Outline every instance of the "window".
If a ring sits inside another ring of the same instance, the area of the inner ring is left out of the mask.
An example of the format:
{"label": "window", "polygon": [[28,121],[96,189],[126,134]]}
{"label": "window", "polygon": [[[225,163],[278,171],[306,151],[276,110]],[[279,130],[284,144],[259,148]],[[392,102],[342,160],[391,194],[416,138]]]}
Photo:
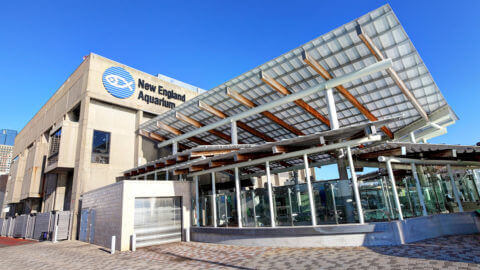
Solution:
{"label": "window", "polygon": [[110,133],[96,130],[94,130],[93,135],[92,154],[92,158],[91,162],[94,163],[109,164],[110,139]]}
{"label": "window", "polygon": [[60,127],[55,133],[50,136],[50,146],[48,158],[48,163],[51,164],[52,164],[58,161],[58,156],[61,138],[62,130]]}

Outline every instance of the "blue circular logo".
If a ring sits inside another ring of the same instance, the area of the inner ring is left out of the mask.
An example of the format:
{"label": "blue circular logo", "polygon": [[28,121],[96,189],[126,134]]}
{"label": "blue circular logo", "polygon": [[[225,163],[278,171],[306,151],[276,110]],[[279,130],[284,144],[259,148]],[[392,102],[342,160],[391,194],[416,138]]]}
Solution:
{"label": "blue circular logo", "polygon": [[135,82],[131,74],[121,67],[110,67],[104,71],[102,80],[105,88],[109,93],[115,97],[123,99],[128,98],[134,93],[135,89]]}

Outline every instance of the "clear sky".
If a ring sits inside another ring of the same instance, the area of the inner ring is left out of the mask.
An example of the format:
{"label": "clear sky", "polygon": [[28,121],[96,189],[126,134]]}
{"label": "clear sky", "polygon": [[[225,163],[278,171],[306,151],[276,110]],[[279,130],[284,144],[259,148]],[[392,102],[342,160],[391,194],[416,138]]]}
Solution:
{"label": "clear sky", "polygon": [[[383,1],[191,1],[98,1],[4,1],[0,10],[0,86],[2,97],[0,101],[0,128],[21,129],[75,69],[81,62],[84,55],[93,52],[151,74],[161,73],[208,90],[228,80],[387,3]],[[448,134],[430,141],[458,144],[473,144],[480,141],[480,94],[476,80],[480,78],[480,19],[479,15],[480,1],[388,1],[416,47],[446,99],[461,120],[449,128]]]}

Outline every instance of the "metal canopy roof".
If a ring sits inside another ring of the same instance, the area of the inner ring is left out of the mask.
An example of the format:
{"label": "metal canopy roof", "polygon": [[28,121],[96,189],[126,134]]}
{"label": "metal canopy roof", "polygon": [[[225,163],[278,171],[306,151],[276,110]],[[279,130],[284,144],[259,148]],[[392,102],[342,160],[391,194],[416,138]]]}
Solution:
{"label": "metal canopy roof", "polygon": [[[249,109],[225,94],[228,87],[259,105],[264,104],[283,96],[259,79],[260,71],[283,85],[293,93],[317,85],[325,80],[302,60],[302,50],[324,67],[335,77],[337,77],[368,66],[376,62],[375,57],[357,35],[356,28],[358,24],[386,57],[392,59],[394,69],[428,115],[437,110],[448,105],[399,21],[389,5],[385,5],[369,13],[272,60],[202,94],[169,111],[158,116],[140,126],[140,130],[156,133],[167,139],[175,138],[173,134],[157,127],[157,120],[186,133],[197,128],[177,119],[174,113],[179,112],[205,125],[212,124],[220,119],[199,108],[197,103],[201,101],[231,116]],[[383,71],[342,85],[379,119],[390,116],[402,114],[403,118],[387,124],[394,133],[421,118],[419,114],[387,73]],[[268,111],[307,135],[327,130],[329,127],[293,103],[288,103]],[[292,133],[264,116],[258,114],[242,120],[251,127],[277,140],[295,137]],[[335,90],[334,92],[340,126],[346,126],[358,123],[368,122],[367,118],[355,107]],[[308,104],[323,115],[328,115],[324,92],[321,91],[303,99]],[[263,143],[262,139],[238,128],[238,141],[245,144]],[[230,142],[209,133],[202,133],[201,139],[211,144],[226,144]],[[221,126],[216,130],[230,136],[230,126]],[[186,139],[180,142],[190,148],[198,145]],[[452,114],[451,119],[456,120],[456,116]],[[449,115],[454,113],[449,109]]]}

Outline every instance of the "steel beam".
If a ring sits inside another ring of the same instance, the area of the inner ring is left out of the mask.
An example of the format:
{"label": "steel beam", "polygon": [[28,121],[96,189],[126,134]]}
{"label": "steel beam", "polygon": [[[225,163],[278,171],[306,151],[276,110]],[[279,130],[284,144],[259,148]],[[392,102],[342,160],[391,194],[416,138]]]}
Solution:
{"label": "steel beam", "polygon": [[[158,148],[160,148],[174,143],[175,142],[181,141],[182,139],[178,138],[186,135],[181,131],[173,127],[167,125],[159,121],[157,121],[157,127],[161,129],[165,130],[178,136],[174,138],[160,143],[159,142]],[[183,139],[187,139],[191,141],[200,145],[210,145],[210,143],[199,138],[191,136],[187,136]],[[162,145],[160,147],[160,144],[164,144]],[[210,130],[209,128],[207,131]]]}
{"label": "steel beam", "polygon": [[[371,113],[366,107],[345,88],[341,84],[335,88],[341,94],[354,106],[370,121],[376,121],[379,119]],[[333,79],[333,76],[322,66],[316,60],[312,58],[303,50],[302,56],[303,60],[322,77],[326,80]],[[382,126],[381,129],[389,138],[393,139],[394,137],[392,132],[386,126]]]}
{"label": "steel beam", "polygon": [[[417,111],[421,116],[421,117],[427,121],[430,121],[427,114],[415,97],[410,91],[406,85],[392,67],[389,67],[386,71],[394,81],[402,92],[403,92],[405,96],[412,104]],[[364,32],[359,25],[357,28],[357,35],[367,47],[377,60],[377,61],[381,61],[385,59],[381,51],[376,46],[371,38]]]}
{"label": "steel beam", "polygon": [[383,70],[392,66],[392,62],[390,59],[386,59],[357,71],[330,80],[309,88],[278,99],[251,109],[230,117],[221,120],[217,122],[178,136],[176,138],[167,140],[158,144],[158,147],[163,147],[169,145],[174,141],[180,141],[208,131],[209,130],[228,124],[233,121],[237,121],[282,105],[305,97],[313,94],[319,91],[322,91],[351,81]]}
{"label": "steel beam", "polygon": [[[264,116],[273,122],[286,129],[292,133],[298,136],[302,135],[306,135],[303,132],[296,128],[292,126],[272,113],[267,111],[266,111],[259,113]],[[245,106],[250,108],[254,108],[258,106],[252,101],[251,101],[237,92],[229,88],[227,88],[226,93],[228,96]]]}
{"label": "steel beam", "polygon": [[480,167],[480,162],[474,161],[467,161],[445,160],[427,160],[411,159],[407,158],[389,157],[382,156],[378,157],[378,162],[383,162],[390,161],[394,163],[404,163],[408,164],[412,163],[424,165],[442,165],[463,166]]}
{"label": "steel beam", "polygon": [[[239,121],[237,121],[237,126],[247,132],[257,137],[262,139],[267,142],[274,142],[275,140],[269,136],[249,126],[243,122]],[[198,102],[198,107],[201,109],[222,119],[224,119],[228,117],[226,114],[211,106],[201,101]]]}
{"label": "steel beam", "polygon": [[199,172],[192,173],[188,175],[189,177],[199,175],[207,174],[212,172],[228,170],[233,169],[237,167],[246,167],[264,163],[267,161],[275,161],[287,159],[300,156],[317,153],[330,151],[343,148],[347,146],[356,146],[361,144],[373,142],[382,140],[380,135],[370,135],[370,136],[358,139],[342,142],[330,144],[298,151],[288,153],[251,160],[244,162],[227,165]]}
{"label": "steel beam", "polygon": [[[176,118],[188,124],[192,125],[197,128],[199,128],[205,126],[205,125],[196,120],[192,118],[182,114],[178,112],[175,113]],[[233,139],[230,136],[219,131],[218,130],[212,129],[213,130],[209,130],[208,132],[228,142],[229,142]]]}
{"label": "steel beam", "polygon": [[[260,79],[265,83],[271,87],[271,88],[284,95],[289,95],[293,93],[285,87],[274,79],[269,76],[263,72],[261,71],[259,75]],[[303,100],[302,99],[298,99],[298,100],[293,101],[297,106],[303,109],[308,113],[319,120],[323,123],[330,127],[330,121],[324,116],[308,104]]]}

